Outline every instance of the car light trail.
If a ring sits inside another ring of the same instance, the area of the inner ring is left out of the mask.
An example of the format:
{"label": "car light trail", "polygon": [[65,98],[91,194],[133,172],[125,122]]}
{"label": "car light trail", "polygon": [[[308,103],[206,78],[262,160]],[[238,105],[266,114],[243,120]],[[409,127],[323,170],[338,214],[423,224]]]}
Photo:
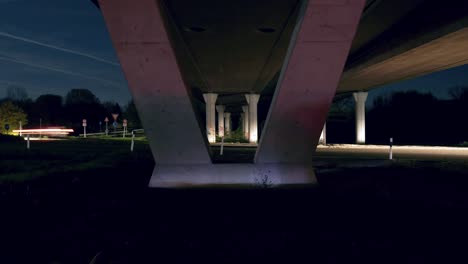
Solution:
{"label": "car light trail", "polygon": [[29,129],[13,130],[13,133],[21,133],[24,135],[67,135],[70,133],[74,132],[74,130],[72,129],[52,128],[48,128],[44,129]]}

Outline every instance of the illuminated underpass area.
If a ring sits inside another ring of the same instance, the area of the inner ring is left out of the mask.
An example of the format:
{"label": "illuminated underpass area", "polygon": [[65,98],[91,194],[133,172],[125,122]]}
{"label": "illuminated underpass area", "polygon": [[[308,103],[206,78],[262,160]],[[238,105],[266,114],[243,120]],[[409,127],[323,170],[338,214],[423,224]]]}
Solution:
{"label": "illuminated underpass area", "polygon": [[[468,59],[468,54],[463,47],[467,42],[467,4],[462,2],[445,6],[447,11],[436,20],[432,19],[439,5],[438,1],[280,1],[272,3],[261,1],[238,1],[234,4],[208,0],[195,2],[183,0],[169,1],[139,0],[137,4],[122,0],[116,1],[101,0],[96,2],[102,13],[150,142],[156,164],[150,187],[164,187],[191,184],[251,184],[266,174],[276,184],[307,184],[316,182],[312,166],[312,158],[321,134],[326,143],[326,117],[335,94],[352,93],[355,103],[355,142],[363,145],[366,141],[366,102],[369,90],[390,83],[419,76],[465,64]],[[252,163],[214,163],[210,145],[232,139],[258,145]],[[391,9],[392,16],[382,16]]]}

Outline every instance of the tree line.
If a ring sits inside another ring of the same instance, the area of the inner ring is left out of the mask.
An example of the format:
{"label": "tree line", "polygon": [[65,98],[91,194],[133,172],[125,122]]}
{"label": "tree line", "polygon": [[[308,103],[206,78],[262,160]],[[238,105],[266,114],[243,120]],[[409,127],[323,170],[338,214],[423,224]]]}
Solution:
{"label": "tree line", "polygon": [[82,120],[87,119],[87,133],[105,131],[105,118],[109,118],[109,129],[112,128],[113,119],[112,114],[118,114],[117,123],[121,128],[123,119],[127,119],[129,128],[141,128],[141,123],[135,105],[131,99],[123,108],[118,103],[109,101],[101,102],[89,89],[73,89],[68,92],[65,97],[52,94],[44,94],[33,100],[29,98],[22,88],[14,87],[9,87],[6,98],[0,100],[0,133],[5,133],[5,124],[8,124],[11,130],[19,128],[19,121],[22,121],[23,128],[43,128],[52,126],[56,127],[61,126],[69,128],[73,128],[76,134],[82,132]]}
{"label": "tree line", "polygon": [[[376,98],[366,112],[366,143],[373,144],[388,144],[390,137],[394,139],[395,144],[436,145],[457,145],[468,141],[468,86],[460,86],[449,89],[449,99],[440,99],[429,93],[423,93],[416,91],[396,92],[388,96],[381,96]],[[327,123],[327,142],[332,143],[351,143],[355,141],[355,126],[354,101],[351,95],[345,95],[337,98],[330,112]]]}

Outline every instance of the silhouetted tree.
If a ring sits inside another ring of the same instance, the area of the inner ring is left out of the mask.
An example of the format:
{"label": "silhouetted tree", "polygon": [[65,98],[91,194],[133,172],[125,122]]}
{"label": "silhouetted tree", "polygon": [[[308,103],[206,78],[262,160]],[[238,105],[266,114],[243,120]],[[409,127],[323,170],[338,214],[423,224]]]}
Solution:
{"label": "silhouetted tree", "polygon": [[[7,101],[0,104],[0,132],[1,134],[10,133],[15,129],[19,129],[19,122],[21,121],[23,125],[27,125],[27,116],[25,112],[19,107],[12,102],[11,101]],[[5,125],[8,124],[9,126],[9,131],[5,130]]]}
{"label": "silhouetted tree", "polygon": [[431,94],[425,94],[414,91],[400,92],[395,93],[388,98],[379,97],[375,100],[373,108],[368,111],[367,116],[367,122],[366,122],[368,142],[379,143],[388,143],[390,136],[399,144],[444,144],[447,140],[445,129],[447,125],[447,120],[443,116],[446,111],[446,107],[443,101],[437,99]]}
{"label": "silhouetted tree", "polygon": [[132,99],[126,106],[125,108],[124,117],[125,118],[129,121],[128,122],[129,127],[136,128],[142,128],[142,125],[139,116],[138,112],[134,103]]}
{"label": "silhouetted tree", "polygon": [[103,121],[106,115],[105,109],[100,103],[99,99],[90,91],[86,89],[73,89],[66,95],[65,100],[65,111],[68,119],[70,123],[68,125],[72,127],[77,131],[81,131],[82,120],[86,119],[88,124],[87,128],[88,132],[99,131],[99,121]]}
{"label": "silhouetted tree", "polygon": [[34,104],[33,110],[35,119],[42,118],[42,125],[59,125],[63,123],[64,113],[64,109],[61,96],[49,94],[45,94],[47,95],[42,95],[37,98]]}

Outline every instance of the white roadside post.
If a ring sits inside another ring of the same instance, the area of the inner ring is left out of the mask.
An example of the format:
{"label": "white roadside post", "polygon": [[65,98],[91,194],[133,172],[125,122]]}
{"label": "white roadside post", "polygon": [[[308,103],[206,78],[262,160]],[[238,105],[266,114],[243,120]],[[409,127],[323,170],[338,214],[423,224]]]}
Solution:
{"label": "white roadside post", "polygon": [[109,120],[107,116],[104,121],[105,123],[105,134],[107,137],[108,133],[108,124]]}
{"label": "white roadside post", "polygon": [[86,138],[86,132],[87,120],[85,119],[83,119],[82,124],[84,131],[84,138]]}
{"label": "white roadside post", "polygon": [[29,151],[30,147],[30,135],[27,135],[27,148]]}
{"label": "white roadside post", "polygon": [[393,146],[393,138],[390,138],[390,144],[389,155],[389,159],[392,160],[393,158],[392,148]]}
{"label": "white roadside post", "polygon": [[127,128],[127,119],[124,119],[123,122],[123,137],[124,139],[126,134]]}
{"label": "white roadside post", "polygon": [[22,136],[22,121],[19,121],[19,127],[20,133],[19,131],[19,136]]}
{"label": "white roadside post", "polygon": [[132,135],[131,148],[131,152],[133,152],[134,148],[134,143],[135,135],[134,131],[132,131]]}

